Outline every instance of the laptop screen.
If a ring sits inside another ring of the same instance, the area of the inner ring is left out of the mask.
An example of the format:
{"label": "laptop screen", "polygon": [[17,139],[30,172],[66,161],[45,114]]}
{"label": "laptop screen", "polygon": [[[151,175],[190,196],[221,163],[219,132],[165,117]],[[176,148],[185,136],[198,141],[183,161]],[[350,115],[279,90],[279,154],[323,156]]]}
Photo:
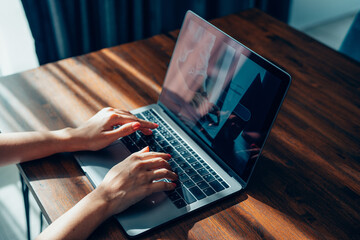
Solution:
{"label": "laptop screen", "polygon": [[159,101],[189,129],[201,139],[205,144],[246,182],[249,177],[284,96],[290,80],[288,75],[219,30],[192,13],[188,12],[181,29],[163,86]]}

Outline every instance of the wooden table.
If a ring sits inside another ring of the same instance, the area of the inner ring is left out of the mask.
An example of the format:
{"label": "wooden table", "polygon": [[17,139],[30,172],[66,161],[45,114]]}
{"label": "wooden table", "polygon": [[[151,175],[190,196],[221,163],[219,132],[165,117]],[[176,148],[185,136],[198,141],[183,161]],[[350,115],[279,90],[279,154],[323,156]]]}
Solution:
{"label": "wooden table", "polygon": [[[239,239],[243,238],[290,239],[360,239],[360,64],[257,10],[250,10],[211,21],[218,27],[261,55],[282,66],[293,76],[293,82],[250,183],[246,190],[218,204],[208,207],[145,236],[151,239]],[[58,129],[67,126],[77,126],[103,107],[108,106],[130,110],[157,101],[178,31],[170,33],[45,65],[33,70],[2,78],[0,82],[0,127],[4,132],[29,130]],[[47,220],[51,223],[93,189],[71,154],[58,154],[51,157],[20,165],[19,168]],[[109,219],[94,232],[92,239],[122,239],[126,238],[115,219]]]}

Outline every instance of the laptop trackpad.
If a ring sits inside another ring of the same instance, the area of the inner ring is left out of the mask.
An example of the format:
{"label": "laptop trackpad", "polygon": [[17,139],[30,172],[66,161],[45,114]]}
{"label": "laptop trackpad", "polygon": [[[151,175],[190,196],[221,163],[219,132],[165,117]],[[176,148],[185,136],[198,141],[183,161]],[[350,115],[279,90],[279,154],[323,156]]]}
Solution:
{"label": "laptop trackpad", "polygon": [[125,210],[125,211],[115,216],[119,221],[126,232],[130,236],[134,236],[144,232],[145,231],[151,229],[169,221],[177,217],[186,212],[186,207],[181,210],[176,208],[174,204],[172,203],[164,192],[158,192],[160,193],[155,193],[147,197],[141,201]]}
{"label": "laptop trackpad", "polygon": [[97,187],[102,181],[109,170],[115,165],[123,160],[132,153],[124,146],[122,142],[119,141],[105,148],[98,151],[90,151],[78,152],[74,154],[75,158],[79,161],[79,163],[87,176],[94,186]]}

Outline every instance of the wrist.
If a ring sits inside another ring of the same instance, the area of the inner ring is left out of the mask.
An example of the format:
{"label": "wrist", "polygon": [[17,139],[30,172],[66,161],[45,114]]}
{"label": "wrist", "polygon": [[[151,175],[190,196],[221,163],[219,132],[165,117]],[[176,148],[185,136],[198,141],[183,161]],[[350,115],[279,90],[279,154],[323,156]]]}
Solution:
{"label": "wrist", "polygon": [[56,142],[62,146],[61,152],[71,152],[84,150],[84,147],[81,146],[82,141],[78,138],[76,133],[76,129],[72,128],[64,128],[64,129],[53,131],[54,137],[55,135]]}
{"label": "wrist", "polygon": [[106,194],[104,190],[101,185],[95,189],[88,195],[91,202],[96,202],[98,206],[99,212],[102,216],[103,220],[105,220],[110,217],[114,214],[113,205],[111,200]]}

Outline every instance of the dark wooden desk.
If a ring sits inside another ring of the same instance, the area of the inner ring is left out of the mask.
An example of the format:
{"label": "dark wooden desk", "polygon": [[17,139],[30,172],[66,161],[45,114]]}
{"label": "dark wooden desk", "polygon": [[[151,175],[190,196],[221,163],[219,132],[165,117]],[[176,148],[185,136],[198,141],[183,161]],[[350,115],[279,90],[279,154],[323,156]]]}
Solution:
{"label": "dark wooden desk", "polygon": [[[255,51],[285,68],[293,76],[293,82],[270,136],[251,182],[246,190],[230,198],[170,224],[147,236],[152,239],[158,238],[175,239],[238,239],[242,238],[291,239],[360,239],[360,65],[352,60],[257,10],[249,10],[236,15],[232,15],[211,21],[217,26]],[[0,127],[5,131],[56,129],[68,126],[77,126],[103,107],[108,106],[130,110],[156,101],[158,97],[177,34],[176,32],[148,39],[45,65],[30,71],[2,78],[0,82]],[[20,170],[48,221],[52,222],[93,189],[71,154],[58,154],[48,158],[20,165]],[[115,219],[110,219],[96,230],[92,237],[98,239],[125,239]]]}

